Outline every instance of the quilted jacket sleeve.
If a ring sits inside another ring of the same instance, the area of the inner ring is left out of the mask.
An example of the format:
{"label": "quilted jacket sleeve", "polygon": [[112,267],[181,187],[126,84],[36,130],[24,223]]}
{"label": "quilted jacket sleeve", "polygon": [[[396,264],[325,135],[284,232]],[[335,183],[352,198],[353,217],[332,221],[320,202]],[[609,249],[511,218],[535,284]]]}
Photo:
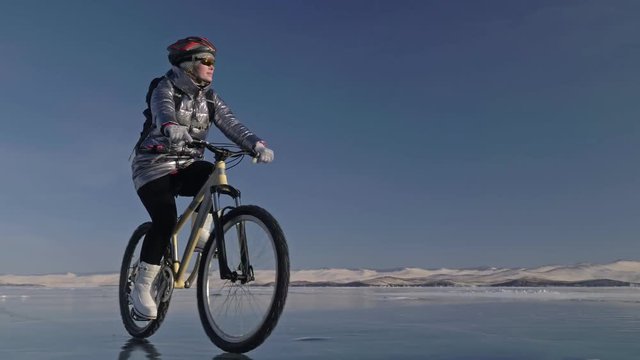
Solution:
{"label": "quilted jacket sleeve", "polygon": [[161,129],[163,124],[170,123],[178,123],[176,119],[176,113],[174,95],[175,90],[169,79],[164,78],[153,91],[150,104],[152,113],[154,117],[155,124],[158,129]]}
{"label": "quilted jacket sleeve", "polygon": [[221,131],[229,139],[246,150],[252,150],[257,142],[262,140],[252,132],[237,119],[231,110],[217,93],[213,92],[212,96],[214,104],[215,112],[213,122]]}

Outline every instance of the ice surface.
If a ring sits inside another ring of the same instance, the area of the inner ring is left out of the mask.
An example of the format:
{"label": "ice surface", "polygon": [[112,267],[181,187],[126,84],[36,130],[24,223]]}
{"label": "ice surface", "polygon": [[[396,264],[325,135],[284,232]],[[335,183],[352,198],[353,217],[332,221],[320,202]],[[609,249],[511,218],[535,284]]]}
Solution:
{"label": "ice surface", "polygon": [[640,295],[636,288],[405,288],[291,288],[283,317],[270,338],[256,350],[242,357],[226,355],[214,346],[205,335],[197,313],[194,290],[175,290],[166,321],[157,333],[147,340],[132,340],[122,327],[117,302],[117,287],[74,288],[10,287],[0,287],[0,359],[244,359],[308,360],[313,359],[404,359],[460,360],[517,359],[532,360],[571,359],[576,360],[599,359],[635,359],[640,350],[637,339],[640,332]]}

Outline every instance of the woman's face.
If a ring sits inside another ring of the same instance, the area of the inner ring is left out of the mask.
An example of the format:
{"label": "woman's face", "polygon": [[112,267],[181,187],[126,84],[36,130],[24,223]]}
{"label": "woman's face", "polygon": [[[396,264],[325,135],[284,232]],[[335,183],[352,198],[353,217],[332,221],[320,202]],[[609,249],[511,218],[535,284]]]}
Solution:
{"label": "woman's face", "polygon": [[214,67],[215,60],[213,56],[204,56],[196,59],[195,74],[198,79],[199,80],[211,83],[215,66]]}

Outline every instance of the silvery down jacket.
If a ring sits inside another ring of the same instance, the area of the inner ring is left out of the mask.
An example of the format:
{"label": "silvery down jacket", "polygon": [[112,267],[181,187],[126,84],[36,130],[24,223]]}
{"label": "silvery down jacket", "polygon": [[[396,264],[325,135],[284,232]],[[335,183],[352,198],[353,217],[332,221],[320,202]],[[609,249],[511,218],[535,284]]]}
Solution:
{"label": "silvery down jacket", "polygon": [[[184,142],[172,144],[167,136],[161,132],[161,125],[170,122],[188,127],[192,139],[205,140],[212,122],[228,138],[236,144],[246,150],[252,150],[260,139],[236,119],[235,115],[217,94],[213,91],[213,97],[215,113],[211,122],[204,94],[209,90],[209,86],[201,88],[180,68],[174,66],[159,83],[152,94],[150,104],[153,120],[153,128],[147,137],[136,151],[132,163],[132,174],[134,185],[137,190],[147,183],[185,167],[202,157],[202,151],[193,155],[170,156],[147,150],[158,146],[168,150],[169,154],[184,148]],[[177,110],[174,98],[175,86],[183,93]]]}

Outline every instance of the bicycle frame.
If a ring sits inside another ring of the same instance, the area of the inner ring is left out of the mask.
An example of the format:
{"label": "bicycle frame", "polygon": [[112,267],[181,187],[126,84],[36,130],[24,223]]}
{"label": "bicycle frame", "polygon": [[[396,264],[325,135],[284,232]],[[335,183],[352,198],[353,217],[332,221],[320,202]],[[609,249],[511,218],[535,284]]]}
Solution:
{"label": "bicycle frame", "polygon": [[[190,262],[194,254],[200,232],[204,224],[208,212],[213,208],[212,212],[220,274],[221,279],[229,279],[233,281],[240,279],[244,283],[251,278],[250,271],[251,267],[248,261],[246,242],[243,226],[239,226],[239,239],[245,239],[240,243],[242,270],[243,276],[238,276],[237,272],[230,270],[227,263],[224,241],[224,229],[222,229],[222,218],[223,212],[220,208],[219,195],[228,195],[234,199],[236,207],[240,205],[240,192],[228,184],[226,173],[226,164],[224,160],[216,158],[214,169],[208,179],[180,217],[172,233],[170,246],[171,252],[172,269],[174,277],[174,288],[189,288],[196,276],[200,258],[199,256],[193,271],[188,279],[184,278]],[[178,259],[178,234],[192,216],[196,217],[180,262]]]}

